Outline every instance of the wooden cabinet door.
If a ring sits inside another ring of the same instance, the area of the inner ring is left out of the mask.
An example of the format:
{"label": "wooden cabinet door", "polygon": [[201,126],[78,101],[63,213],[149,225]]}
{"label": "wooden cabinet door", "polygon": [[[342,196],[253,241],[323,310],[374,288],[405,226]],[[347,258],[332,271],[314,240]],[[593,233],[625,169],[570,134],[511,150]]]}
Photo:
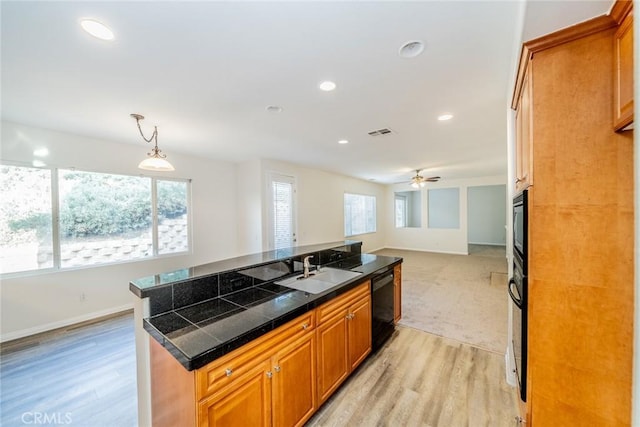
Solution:
{"label": "wooden cabinet door", "polygon": [[273,407],[273,425],[279,427],[301,426],[315,411],[317,407],[315,361],[316,350],[315,345],[315,331],[309,333],[278,351],[272,360],[273,381],[272,385]]}
{"label": "wooden cabinet door", "polygon": [[402,300],[402,286],[401,265],[394,266],[394,322],[397,324],[401,318],[402,314],[401,306]]}
{"label": "wooden cabinet door", "polygon": [[323,403],[344,380],[347,376],[349,372],[349,361],[347,343],[347,310],[341,310],[333,317],[320,324],[317,329],[317,376],[318,396],[319,404]]}
{"label": "wooden cabinet door", "polygon": [[271,410],[272,398],[271,400],[270,358],[258,364],[247,372],[231,381],[228,385],[206,399],[202,400],[198,405],[199,427],[244,426],[270,426],[272,414]]}
{"label": "wooden cabinet door", "polygon": [[515,187],[516,191],[520,191],[533,184],[532,175],[531,159],[532,139],[532,113],[531,104],[532,100],[531,87],[531,74],[529,69],[523,80],[521,96],[516,113],[516,183]]}
{"label": "wooden cabinet door", "polygon": [[633,95],[634,83],[633,60],[634,53],[633,42],[633,10],[631,10],[621,23],[614,37],[615,45],[614,60],[615,58],[614,71],[614,126],[615,130],[621,130],[633,122],[634,102]]}
{"label": "wooden cabinet door", "polygon": [[366,357],[370,353],[372,344],[371,311],[371,297],[368,295],[355,302],[350,308],[348,318],[348,333],[349,363],[350,371],[356,368]]}

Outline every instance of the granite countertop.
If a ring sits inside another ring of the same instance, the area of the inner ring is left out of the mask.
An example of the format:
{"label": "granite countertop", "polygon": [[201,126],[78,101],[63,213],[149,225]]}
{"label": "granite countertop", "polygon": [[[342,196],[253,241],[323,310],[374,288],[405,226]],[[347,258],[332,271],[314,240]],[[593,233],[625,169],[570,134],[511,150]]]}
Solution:
{"label": "granite countertop", "polygon": [[144,328],[159,342],[188,370],[197,369],[262,335],[280,326],[325,302],[353,288],[376,273],[385,271],[402,262],[402,258],[364,254],[358,254],[340,262],[336,267],[362,273],[361,275],[346,281],[320,294],[311,294],[278,285],[272,282],[261,284],[229,294],[205,300],[192,305],[169,311],[144,320]]}

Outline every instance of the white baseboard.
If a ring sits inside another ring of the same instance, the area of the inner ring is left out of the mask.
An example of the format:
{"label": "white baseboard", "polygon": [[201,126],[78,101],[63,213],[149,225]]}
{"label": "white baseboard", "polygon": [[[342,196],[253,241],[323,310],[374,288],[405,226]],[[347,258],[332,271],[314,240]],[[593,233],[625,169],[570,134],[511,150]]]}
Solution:
{"label": "white baseboard", "polygon": [[435,250],[430,250],[422,248],[399,247],[388,247],[390,246],[383,248],[386,249],[404,250],[411,251],[423,252],[440,253],[446,254],[463,255],[468,255],[468,252],[449,251]]}
{"label": "white baseboard", "polygon": [[511,347],[507,346],[505,354],[505,369],[506,381],[509,385],[513,387],[517,386],[517,380],[515,371],[515,367],[513,359],[511,355]]}
{"label": "white baseboard", "polygon": [[478,245],[489,246],[506,246],[506,243],[485,242],[484,242],[468,242],[468,244]]}
{"label": "white baseboard", "polygon": [[87,321],[132,309],[134,304],[130,303],[124,305],[89,313],[71,318],[34,327],[20,330],[0,335],[0,342],[5,342],[41,333]]}

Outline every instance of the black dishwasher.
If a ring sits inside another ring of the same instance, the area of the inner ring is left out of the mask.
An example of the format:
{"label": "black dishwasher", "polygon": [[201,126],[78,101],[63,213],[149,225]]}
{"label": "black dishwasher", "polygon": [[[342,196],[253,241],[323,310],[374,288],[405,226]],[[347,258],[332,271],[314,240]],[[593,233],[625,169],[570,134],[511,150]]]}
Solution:
{"label": "black dishwasher", "polygon": [[375,275],[372,280],[372,351],[375,351],[382,347],[394,332],[394,278],[393,269],[388,269]]}

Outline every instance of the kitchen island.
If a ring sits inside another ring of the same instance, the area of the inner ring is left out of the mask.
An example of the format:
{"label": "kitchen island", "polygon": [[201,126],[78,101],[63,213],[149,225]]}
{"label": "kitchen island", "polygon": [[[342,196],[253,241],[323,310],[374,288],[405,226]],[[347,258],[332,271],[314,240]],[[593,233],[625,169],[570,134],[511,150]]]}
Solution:
{"label": "kitchen island", "polygon": [[[294,425],[306,420],[371,351],[371,278],[382,271],[396,271],[399,292],[401,258],[361,254],[361,242],[345,241],[326,244],[291,248],[240,257],[131,281],[130,288],[140,302],[136,307],[136,328],[147,332],[137,331],[139,409],[155,425],[211,425],[241,416],[249,423]],[[312,271],[318,266],[325,270],[338,269],[352,271],[349,279],[329,285],[325,290],[314,294],[279,285],[301,273],[306,257],[311,257]],[[299,404],[291,404],[287,390],[294,385]],[[285,399],[289,402],[286,411],[280,403]],[[281,369],[288,359],[290,370]],[[247,412],[246,404],[255,409]]]}

